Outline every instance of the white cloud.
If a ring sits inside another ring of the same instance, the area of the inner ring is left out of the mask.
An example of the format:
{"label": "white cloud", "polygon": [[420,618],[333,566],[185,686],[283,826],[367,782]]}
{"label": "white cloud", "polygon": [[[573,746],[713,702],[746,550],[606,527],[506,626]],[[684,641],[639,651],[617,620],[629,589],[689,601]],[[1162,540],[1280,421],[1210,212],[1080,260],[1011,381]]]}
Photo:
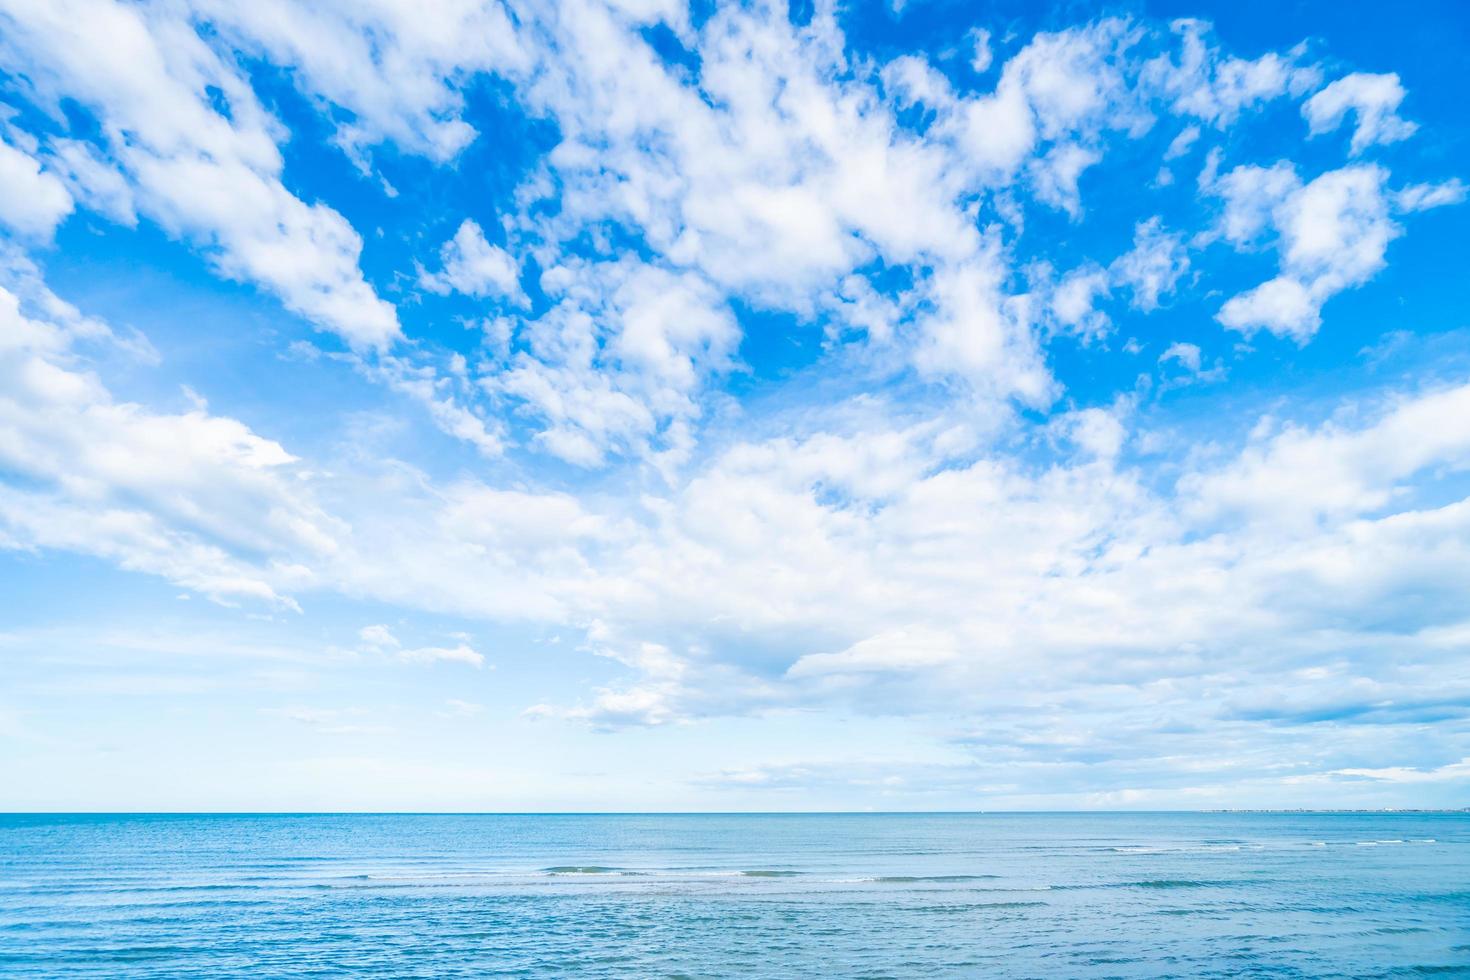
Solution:
{"label": "white cloud", "polygon": [[[1125,407],[1076,410],[1036,430],[1016,425],[1004,439],[977,442],[948,410],[902,425],[882,400],[829,406],[778,439],[743,432],[662,490],[628,501],[495,486],[465,477],[445,486],[394,463],[387,479],[365,460],[336,475],[284,459],[288,450],[232,430],[225,460],[187,467],[239,488],[217,532],[200,526],[175,498],[232,501],[176,482],[85,507],[90,462],[73,477],[44,474],[45,495],[7,490],[0,500],[7,546],[73,548],[228,599],[335,593],[476,619],[539,622],[586,633],[590,650],[613,659],[626,676],[534,711],[603,728],[672,724],[715,715],[834,705],[887,714],[940,710],[972,718],[962,743],[989,760],[978,771],[1025,786],[1169,784],[1179,771],[1162,756],[1216,757],[1229,773],[1278,764],[1335,769],[1331,728],[1311,728],[1318,714],[1406,698],[1425,684],[1412,673],[1451,666],[1464,647],[1461,633],[1422,633],[1425,625],[1460,623],[1470,566],[1470,509],[1433,482],[1470,467],[1469,388],[1404,393],[1394,404],[1351,406],[1327,425],[1260,425],[1242,446],[1208,446],[1165,469],[1137,470],[1121,449],[1141,432]],[[404,661],[489,666],[473,645],[393,646],[390,630],[367,629],[360,639]],[[25,338],[25,355],[54,361],[75,344],[33,317],[3,334]],[[275,511],[294,512],[329,530],[334,548],[319,550],[301,534],[268,533]],[[1332,669],[1340,681],[1310,680],[1311,705],[1290,700],[1308,684],[1294,672]],[[1407,627],[1384,626],[1409,595],[1419,611]],[[270,474],[287,467],[301,474],[285,497]],[[1250,758],[1222,758],[1220,742],[1249,744]],[[342,512],[321,518],[306,503],[330,499]],[[1189,369],[1199,355],[1180,346],[1169,357]],[[1035,435],[1051,450],[1013,451]],[[99,444],[137,437],[110,428]]]}
{"label": "white cloud", "polygon": [[1171,294],[1179,280],[1189,268],[1190,262],[1181,235],[1164,230],[1161,219],[1154,217],[1135,226],[1132,249],[1115,260],[1108,268],[1114,282],[1131,288],[1133,306],[1145,312],[1157,309],[1161,300]]}
{"label": "white cloud", "polygon": [[1395,208],[1400,212],[1407,213],[1462,203],[1466,199],[1467,189],[1464,183],[1457,178],[1433,184],[1417,184],[1406,186],[1392,195]]}
{"label": "white cloud", "polygon": [[62,183],[54,174],[43,170],[36,159],[8,142],[0,140],[0,222],[21,235],[49,241],[60,223],[73,209],[73,200]]}
{"label": "white cloud", "polygon": [[53,154],[50,164],[64,180],[70,193],[84,206],[97,211],[122,224],[132,227],[138,223],[133,191],[124,174],[113,164],[104,159],[100,151],[83,141],[68,139],[53,140],[51,147]]}
{"label": "white cloud", "polygon": [[538,439],[548,452],[579,465],[598,466],[610,450],[646,454],[658,449],[678,451],[686,424],[702,413],[697,396],[708,378],[732,369],[740,334],[734,318],[710,284],[694,273],[679,273],[633,260],[592,264],[571,260],[544,273],[541,288],[557,302],[547,313],[523,325],[527,348],[510,361],[508,369],[481,380],[487,390],[515,397],[546,424]]}
{"label": "white cloud", "polygon": [[973,52],[969,63],[973,71],[983,74],[990,68],[993,62],[993,53],[991,45],[992,36],[990,31],[985,29],[975,29],[970,33],[969,38],[973,46]]}
{"label": "white cloud", "polygon": [[918,369],[935,378],[965,378],[975,391],[994,397],[1012,395],[1028,405],[1047,406],[1055,395],[1056,385],[1043,361],[1026,303],[1006,294],[998,244],[992,238],[989,249],[969,262],[936,268],[922,289],[933,311],[919,319],[920,342],[913,359]]}
{"label": "white cloud", "polygon": [[1117,457],[1129,435],[1120,417],[1122,404],[1112,410],[1093,408],[1076,410],[1057,417],[1053,425],[1084,453],[1098,459],[1112,460]]}
{"label": "white cloud", "polygon": [[1107,316],[1094,308],[1096,301],[1110,292],[1111,280],[1105,269],[1089,264],[1071,271],[1062,278],[1052,293],[1050,307],[1056,321],[1088,340],[1103,336],[1111,326]]}
{"label": "white cloud", "polygon": [[401,644],[386,625],[377,624],[367,626],[359,630],[359,638],[369,646],[378,649],[398,648]]}
{"label": "white cloud", "polygon": [[443,162],[452,158],[476,136],[474,128],[463,119],[464,90],[479,73],[514,72],[527,66],[509,10],[500,3],[456,0],[431,4],[342,0],[302,4],[284,0],[265,0],[243,4],[219,0],[192,0],[193,13],[249,52],[262,54],[278,64],[291,66],[294,80],[313,96],[349,111],[338,124],[337,143],[361,162],[367,147],[390,140],[402,148]]}
{"label": "white cloud", "polygon": [[1470,388],[1456,387],[1423,394],[1394,406],[1368,426],[1353,429],[1334,422],[1313,431],[1289,425],[1276,432],[1261,430],[1234,461],[1220,469],[1191,476],[1187,481],[1188,495],[1203,515],[1246,514],[1254,521],[1272,523],[1346,519],[1390,505],[1406,491],[1403,482],[1430,465],[1461,471],[1470,463]]}
{"label": "white cloud", "polygon": [[[1125,95],[1125,81],[1117,63],[1130,34],[1121,20],[1104,20],[1088,27],[1037,36],[1005,64],[993,94],[957,101],[949,110],[943,130],[953,133],[977,177],[984,182],[1009,182],[1041,141],[1060,141],[1069,136],[1095,137]],[[1080,143],[1062,144],[1052,164],[1037,171],[1037,177],[1055,198],[1068,201],[1075,197],[1075,176],[1092,161],[1094,152]]]}
{"label": "white cloud", "polygon": [[1219,322],[1248,335],[1259,328],[1305,343],[1320,327],[1322,305],[1338,292],[1367,283],[1384,266],[1388,243],[1402,232],[1390,216],[1386,169],[1373,165],[1355,165],[1328,172],[1303,186],[1289,165],[1279,164],[1274,168],[1240,167],[1220,177],[1212,189],[1226,199],[1223,232],[1234,243],[1248,243],[1268,226],[1277,233],[1276,245],[1281,255],[1281,275],[1225,302],[1218,315]]}
{"label": "white cloud", "polygon": [[[318,461],[200,403],[184,413],[156,410],[114,396],[87,357],[89,344],[119,343],[35,284],[10,283],[0,350],[0,456],[15,478],[0,488],[0,545],[77,550],[224,600],[285,605],[322,592],[454,616],[580,631],[621,676],[536,711],[607,728],[830,704],[892,714],[940,709],[978,719],[957,742],[1034,786],[1080,779],[1091,751],[1118,781],[1167,778],[1166,755],[1191,751],[1232,772],[1260,763],[1333,768],[1331,737],[1299,731],[1334,706],[1374,705],[1434,683],[1459,683],[1460,633],[1423,631],[1462,616],[1470,564],[1470,511],[1448,478],[1466,469],[1465,388],[1404,392],[1392,406],[1349,406],[1329,423],[1264,423],[1237,446],[1228,432],[1186,454],[1125,403],[1047,413],[1062,393],[1045,360],[1042,331],[1060,323],[1093,337],[1109,328],[1097,304],[1125,287],[1135,310],[1157,309],[1192,269],[1184,238],[1154,218],[1134,225],[1132,247],[1108,266],[1085,258],[1053,288],[1050,271],[1023,294],[1013,268],[1030,206],[1085,213],[1077,176],[1150,124],[1157,94],[1191,121],[1168,154],[1257,106],[1316,84],[1295,53],[1233,60],[1207,44],[1200,25],[1180,25],[1182,56],[1141,65],[1131,49],[1151,37],[1146,25],[1112,20],[1033,38],[1001,66],[989,92],[960,91],[919,58],[871,65],[849,57],[834,11],[820,8],[806,26],[764,6],[720,8],[697,30],[681,14],[579,3],[517,12],[518,38],[497,6],[293,5],[115,6],[98,0],[5,22],[6,60],[34,74],[42,102],[76,96],[100,113],[98,145],[57,139],[27,158],[86,208],[156,221],[361,349],[340,359],[427,409],[438,427],[497,459],[518,436],[581,467],[625,454],[650,465],[584,480],[507,461],[445,477],[374,452]],[[292,83],[333,110],[339,142],[362,167],[379,143],[447,162],[471,140],[462,94],[488,71],[508,73],[517,98],[555,128],[560,142],[521,187],[502,250],[465,221],[422,285],[515,302],[487,326],[484,360],[426,348],[389,354],[397,319],[361,277],[358,235],[336,211],[294,197],[283,182],[282,132],[220,36],[298,69]],[[1224,200],[1218,235],[1237,248],[1274,247],[1280,275],[1224,304],[1226,325],[1307,339],[1329,297],[1373,277],[1403,213],[1463,198],[1456,182],[1390,190],[1382,168],[1352,165],[1305,182],[1290,163],[1219,172],[1213,155],[1203,188]],[[823,361],[761,405],[710,394],[740,364],[740,306],[800,332],[828,319]],[[358,634],[385,659],[486,665],[471,644],[405,647],[381,624]],[[807,383],[832,363],[861,366],[865,394],[847,399]],[[673,66],[650,49],[645,28],[660,17],[698,57]],[[1176,342],[1159,359],[1170,374],[1209,375],[1199,346]],[[520,259],[542,272],[546,309],[521,306]],[[1413,630],[1392,618],[1412,598]]]}
{"label": "white cloud", "polygon": [[419,279],[421,285],[435,293],[444,294],[454,291],[477,297],[494,296],[513,299],[523,304],[527,301],[519,283],[520,269],[514,258],[502,248],[487,242],[480,226],[472,220],[466,220],[460,226],[453,238],[440,249],[440,261],[443,269],[438,273],[421,272]]}
{"label": "white cloud", "polygon": [[1328,775],[1336,777],[1344,777],[1402,784],[1470,780],[1470,757],[1459,761],[1432,768],[1387,767],[1381,768],[1348,768],[1331,771]]}
{"label": "white cloud", "polygon": [[358,720],[371,713],[367,708],[335,709],[300,707],[264,709],[265,713],[304,725],[322,734],[346,736],[391,734],[393,730],[385,726],[362,723]]}
{"label": "white cloud", "polygon": [[1090,261],[1066,273],[1049,291],[1048,313],[1055,324],[1089,342],[1105,336],[1113,327],[1109,316],[1097,308],[1097,303],[1121,287],[1130,290],[1132,307],[1146,313],[1158,309],[1161,300],[1172,293],[1181,277],[1189,270],[1190,262],[1182,235],[1164,230],[1161,220],[1156,217],[1136,224],[1134,231],[1133,247],[1104,268]]}
{"label": "white cloud", "polygon": [[384,354],[374,358],[347,356],[347,360],[366,376],[383,384],[388,388],[417,402],[426,409],[431,420],[441,431],[472,446],[485,458],[496,458],[504,452],[503,427],[498,419],[488,418],[469,403],[472,394],[463,378],[457,377],[453,371],[441,372],[431,365],[414,363],[406,357]]}
{"label": "white cloud", "polygon": [[[172,233],[203,245],[223,275],[257,282],[274,292],[289,308],[361,347],[383,347],[399,335],[394,308],[377,297],[357,266],[362,240],[341,215],[322,204],[308,205],[281,184],[282,159],[275,142],[284,135],[280,126],[261,106],[238,67],[220,58],[171,7],[123,5],[109,0],[66,0],[0,13],[4,26],[0,43],[9,65],[25,74],[42,100],[54,108],[64,98],[74,99],[98,113],[106,149],[132,183],[135,206]],[[219,113],[209,101],[211,88],[229,105],[229,116]]]}
{"label": "white cloud", "polygon": [[106,325],[87,319],[45,289],[32,267],[11,258],[5,287],[0,287],[0,378],[0,459],[11,472],[24,475],[34,488],[5,487],[0,512],[14,544],[67,549],[105,556],[127,567],[163,575],[180,584],[216,598],[244,595],[286,603],[266,581],[267,573],[229,556],[232,550],[300,549],[299,556],[331,554],[339,528],[284,476],[296,461],[278,442],[259,436],[239,421],[198,409],[180,414],[156,413],[136,404],[116,401],[95,375],[75,365],[75,344],[110,341]]}
{"label": "white cloud", "polygon": [[1199,138],[1201,134],[1200,128],[1195,125],[1190,125],[1183,128],[1171,141],[1165,152],[1164,160],[1173,160],[1187,155]]}
{"label": "white cloud", "polygon": [[1161,364],[1176,360],[1183,368],[1191,373],[1197,373],[1201,366],[1201,351],[1198,345],[1184,342],[1174,342],[1160,355],[1159,360]]}
{"label": "white cloud", "polygon": [[1286,55],[1270,52],[1253,61],[1225,55],[1207,41],[1211,25],[1199,20],[1181,19],[1170,25],[1182,42],[1178,61],[1161,54],[1144,67],[1144,79],[1171,101],[1173,111],[1221,128],[1232,125],[1243,111],[1288,94],[1300,95],[1320,82],[1320,73],[1316,68],[1297,64],[1301,51],[1293,50]]}
{"label": "white cloud", "polygon": [[395,655],[399,660],[409,663],[430,664],[443,662],[462,663],[477,668],[484,667],[486,657],[463,642],[453,647],[423,647],[399,650]]}
{"label": "white cloud", "polygon": [[[801,29],[766,8],[722,10],[686,41],[701,52],[695,73],[669,67],[648,48],[637,21],[588,3],[566,13],[553,27],[556,61],[531,88],[532,103],[555,115],[564,139],[548,162],[555,181],[539,176],[526,186],[557,190],[560,205],[553,217],[526,219],[520,233],[539,240],[543,267],[565,264],[556,247],[611,219],[636,232],[656,255],[757,306],[789,310],[802,317],[831,311],[883,342],[911,335],[896,328],[913,322],[917,341],[892,346],[929,377],[964,379],[980,396],[1042,403],[1052,391],[1028,317],[1008,293],[1009,275],[1001,242],[977,229],[966,198],[981,187],[1011,184],[1040,143],[1045,157],[1030,172],[1040,193],[1057,206],[1079,214],[1076,178],[1099,153],[1091,144],[1124,89],[1117,61],[1127,32],[1119,20],[1037,38],[1005,64],[993,95],[960,98],[932,68],[916,58],[899,59],[878,72],[893,99],[932,103],[939,117],[922,139],[897,124],[873,77],[848,71],[834,16],[822,9]],[[553,425],[539,438],[564,456],[597,464],[611,447],[638,446],[657,421],[626,387],[593,378],[569,399],[566,384],[587,376],[556,363],[537,365],[527,360],[517,366],[514,383],[525,397],[562,414],[582,403],[613,425]],[[876,258],[913,272],[914,290],[883,308],[851,299],[863,295],[864,266]]]}
{"label": "white cloud", "polygon": [[796,678],[835,674],[901,672],[947,665],[958,658],[954,637],[944,632],[933,631],[921,626],[891,630],[862,640],[839,652],[807,654],[799,658],[787,671],[788,676]]}
{"label": "white cloud", "polygon": [[1078,181],[1083,171],[1099,162],[1102,158],[1099,152],[1073,144],[1060,144],[1033,162],[1030,167],[1034,190],[1039,200],[1064,211],[1075,220],[1079,220],[1082,214]]}
{"label": "white cloud", "polygon": [[1351,151],[1355,156],[1374,144],[1388,144],[1406,139],[1417,130],[1417,125],[1399,117],[1396,112],[1406,94],[1397,74],[1352,73],[1331,83],[1307,100],[1302,107],[1302,115],[1307,120],[1312,137],[1336,130],[1351,112],[1355,115],[1356,123],[1351,142]]}

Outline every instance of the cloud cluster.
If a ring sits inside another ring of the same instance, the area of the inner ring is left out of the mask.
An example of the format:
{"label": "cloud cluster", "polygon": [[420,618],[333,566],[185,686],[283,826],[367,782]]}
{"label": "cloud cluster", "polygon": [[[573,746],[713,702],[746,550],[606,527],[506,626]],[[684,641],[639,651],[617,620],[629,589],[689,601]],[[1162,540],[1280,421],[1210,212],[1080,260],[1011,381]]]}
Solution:
{"label": "cloud cluster", "polygon": [[1351,112],[1356,119],[1351,142],[1351,152],[1356,155],[1373,144],[1388,144],[1408,138],[1417,130],[1416,124],[1398,117],[1397,110],[1406,94],[1397,74],[1380,74],[1353,73],[1331,83],[1303,103],[1302,113],[1313,136],[1338,129]]}
{"label": "cloud cluster", "polygon": [[[1204,127],[1224,130],[1275,99],[1303,97],[1323,84],[1301,47],[1248,60],[1219,49],[1203,21],[1156,24],[1113,17],[1031,37],[1002,60],[986,35],[976,35],[976,63],[998,68],[989,89],[957,80],[946,64],[916,53],[877,62],[850,52],[838,7],[822,3],[800,24],[777,2],[727,8],[696,19],[679,5],[446,3],[294,4],[66,2],[41,9],[16,3],[6,16],[5,55],[27,78],[29,98],[58,117],[63,98],[87,107],[99,126],[92,140],[55,132],[30,149],[0,144],[0,177],[13,185],[11,225],[44,239],[78,202],[126,223],[141,215],[202,246],[223,274],[255,282],[371,360],[402,337],[396,313],[359,271],[362,239],[337,211],[288,191],[279,146],[289,135],[256,93],[248,59],[288,68],[287,78],[332,122],[336,143],[364,173],[386,148],[450,164],[476,136],[465,97],[477,85],[505,85],[523,111],[554,124],[559,141],[518,190],[504,245],[492,244],[472,219],[416,270],[424,289],[487,301],[504,356],[470,366],[493,403],[530,431],[525,444],[586,467],[632,457],[666,467],[687,457],[717,381],[739,366],[739,304],[789,315],[797,331],[819,322],[828,341],[864,343],[890,376],[910,370],[939,385],[962,384],[971,399],[1046,408],[1062,393],[1043,348],[1053,327],[1093,340],[1110,327],[1094,303],[1125,286],[1137,311],[1153,311],[1190,265],[1182,238],[1141,213],[1134,252],[1068,273],[1049,300],[1029,293],[1016,261],[1028,208],[1054,209],[1080,221],[1084,175],[1167,117],[1190,119],[1165,156],[1183,157]],[[1282,275],[1227,303],[1220,321],[1235,329],[1309,338],[1327,298],[1374,275],[1398,226],[1387,218],[1382,171],[1363,164],[1245,205],[1247,163],[1205,190],[1270,215],[1284,252]],[[1351,74],[1320,89],[1301,106],[1314,135],[1355,117],[1354,152],[1409,136],[1398,76]],[[365,371],[423,403],[441,429],[498,456],[509,432],[427,361],[401,353]],[[1327,222],[1347,237],[1340,249],[1311,245],[1302,229]],[[536,267],[545,301],[531,304],[520,277]],[[666,291],[655,311],[646,291]]]}
{"label": "cloud cluster", "polygon": [[281,183],[280,125],[261,105],[242,70],[224,59],[167,6],[119,4],[109,0],[67,0],[48,4],[6,3],[0,10],[0,48],[7,65],[29,81],[34,99],[60,118],[63,99],[79,103],[95,114],[110,164],[75,172],[79,180],[108,181],[112,172],[124,175],[134,206],[170,231],[200,243],[225,275],[261,283],[290,308],[355,345],[380,348],[400,332],[393,307],[379,299],[358,268],[361,237],[334,209],[301,201]]}
{"label": "cloud cluster", "polygon": [[114,399],[98,377],[81,363],[77,346],[114,343],[111,331],[54,296],[41,282],[33,265],[7,252],[0,293],[0,460],[6,472],[22,479],[0,485],[0,535],[10,547],[57,548],[99,555],[132,570],[162,575],[183,586],[222,600],[249,598],[294,607],[296,603],[277,589],[295,573],[287,563],[260,568],[249,555],[330,555],[340,526],[312,503],[309,491],[288,476],[297,460],[278,443],[260,436],[235,419],[213,415],[201,406],[182,413],[162,413]]}
{"label": "cloud cluster", "polygon": [[515,259],[502,248],[488,243],[480,226],[471,220],[465,220],[452,239],[444,244],[440,251],[441,272],[421,272],[419,282],[425,288],[440,295],[455,291],[475,297],[499,296],[524,301],[524,294],[519,284],[520,271]]}
{"label": "cloud cluster", "polygon": [[1394,193],[1387,188],[1388,170],[1375,164],[1356,164],[1331,171],[1303,184],[1291,163],[1282,161],[1269,168],[1246,164],[1204,181],[1210,191],[1224,199],[1221,233],[1235,246],[1249,246],[1269,231],[1281,259],[1280,275],[1228,300],[1217,315],[1222,324],[1248,334],[1260,329],[1305,342],[1321,327],[1323,303],[1343,290],[1362,285],[1384,267],[1388,244],[1403,232],[1392,214],[1456,202],[1460,195],[1457,186],[1447,186],[1434,193],[1421,186]]}
{"label": "cloud cluster", "polygon": [[[816,707],[957,718],[946,744],[970,763],[934,765],[935,785],[981,784],[1028,799],[1042,786],[1083,788],[1101,766],[1110,784],[1187,788],[1197,781],[1286,777],[1412,781],[1389,735],[1371,752],[1352,725],[1389,731],[1469,711],[1463,583],[1470,580],[1470,512],[1459,481],[1470,464],[1470,387],[1453,383],[1345,400],[1327,422],[1267,417],[1186,437],[1158,428],[1133,389],[1068,403],[1048,346],[1063,334],[1099,348],[1119,317],[1142,318],[1190,293],[1212,254],[1270,255],[1276,274],[1219,305],[1224,328],[1309,342],[1331,298],[1374,278],[1409,213],[1463,200],[1462,183],[1402,183],[1375,157],[1312,173],[1292,160],[1242,161],[1222,134],[1274,100],[1298,100],[1312,136],[1354,120],[1353,157],[1409,137],[1398,76],[1351,74],[1326,86],[1301,49],[1244,59],[1218,49],[1205,25],[1108,18],[1019,40],[972,35],[965,68],[936,53],[882,58],[852,50],[833,3],[798,24],[779,3],[725,6],[697,19],[676,5],[598,3],[148,3],[0,1],[0,52],[51,131],[31,136],[5,118],[0,154],[0,220],[13,240],[42,248],[79,208],[124,224],[151,221],[347,344],[333,352],[298,343],[292,355],[358,370],[476,451],[466,469],[364,455],[322,462],[192,398],[187,410],[159,410],[114,396],[91,354],[134,344],[51,294],[34,264],[6,245],[0,297],[0,546],[87,553],[218,600],[296,609],[328,593],[434,613],[568,630],[619,679],[530,709],[606,729]],[[404,331],[359,264],[364,240],[339,211],[292,191],[281,148],[288,136],[251,71],[284,66],[362,174],[385,152],[452,166],[476,135],[465,106],[476,85],[504,85],[504,98],[557,133],[492,226],[457,214],[397,271],[426,304],[461,302],[481,314],[464,352]],[[1028,228],[1080,228],[1090,216],[1089,180],[1116,155],[1136,159],[1154,129],[1163,132],[1145,173],[1204,155],[1197,191],[1213,222],[1197,235],[1148,203],[1078,261],[1028,253]],[[820,339],[786,377],[760,377],[785,399],[742,401],[729,379],[757,373],[741,355],[783,330]],[[362,629],[359,648],[388,661],[486,665],[470,641],[407,645],[381,624]],[[1162,338],[1159,386],[1224,375],[1199,338]],[[739,769],[728,780],[774,786],[817,777],[806,762]],[[492,480],[480,464],[539,453],[569,464]],[[839,779],[884,781],[893,774],[835,767]],[[96,128],[65,121],[81,105]]]}

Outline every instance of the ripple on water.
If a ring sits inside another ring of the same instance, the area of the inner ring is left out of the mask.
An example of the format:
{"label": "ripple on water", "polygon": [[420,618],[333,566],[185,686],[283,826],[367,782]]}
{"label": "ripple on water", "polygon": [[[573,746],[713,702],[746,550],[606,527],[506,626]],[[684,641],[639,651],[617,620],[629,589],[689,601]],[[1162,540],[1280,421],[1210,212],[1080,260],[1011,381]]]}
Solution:
{"label": "ripple on water", "polygon": [[1470,965],[1470,817],[1147,814],[743,817],[412,817],[92,819],[52,817],[45,834],[0,816],[0,975],[62,975],[85,978],[199,976],[223,978],[398,975],[584,977],[750,975],[756,949],[762,976],[1223,975],[1356,975],[1368,961],[1388,976]]}

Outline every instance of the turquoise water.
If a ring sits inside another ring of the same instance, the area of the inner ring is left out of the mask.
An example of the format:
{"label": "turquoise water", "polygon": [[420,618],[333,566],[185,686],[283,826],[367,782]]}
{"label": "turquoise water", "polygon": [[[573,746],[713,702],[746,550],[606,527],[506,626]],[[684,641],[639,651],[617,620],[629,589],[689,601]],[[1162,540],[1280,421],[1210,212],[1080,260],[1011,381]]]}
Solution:
{"label": "turquoise water", "polygon": [[682,815],[0,816],[0,975],[30,977],[424,977],[1401,976],[1470,974],[1470,814],[955,814],[951,815]]}

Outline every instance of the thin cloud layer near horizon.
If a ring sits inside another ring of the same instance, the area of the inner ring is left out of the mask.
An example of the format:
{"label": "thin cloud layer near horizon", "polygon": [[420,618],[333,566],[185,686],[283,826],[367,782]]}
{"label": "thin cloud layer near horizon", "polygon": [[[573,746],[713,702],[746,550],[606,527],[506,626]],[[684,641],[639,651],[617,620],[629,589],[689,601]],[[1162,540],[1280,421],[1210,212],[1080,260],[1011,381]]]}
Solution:
{"label": "thin cloud layer near horizon", "polygon": [[0,0],[0,809],[886,809],[1470,806],[1470,352],[1465,74],[1470,18],[1459,4],[1266,3],[714,5],[627,3]]}

